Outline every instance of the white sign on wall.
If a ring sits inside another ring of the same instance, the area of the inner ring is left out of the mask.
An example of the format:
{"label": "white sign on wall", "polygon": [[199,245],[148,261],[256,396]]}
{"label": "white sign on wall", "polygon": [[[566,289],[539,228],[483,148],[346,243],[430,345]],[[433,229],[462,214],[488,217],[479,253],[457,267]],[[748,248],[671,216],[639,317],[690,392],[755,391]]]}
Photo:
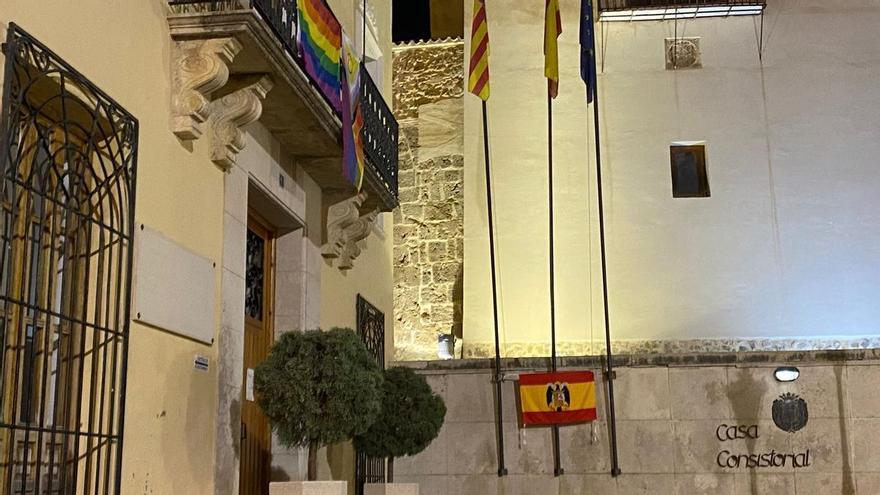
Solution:
{"label": "white sign on wall", "polygon": [[140,224],[135,233],[134,293],[132,314],[137,321],[208,344],[212,344],[214,333],[214,317],[216,300],[215,281],[215,265],[211,260],[197,254],[166,237],[159,232]]}
{"label": "white sign on wall", "polygon": [[209,358],[205,356],[199,355],[194,356],[194,368],[196,371],[207,372],[209,369]]}
{"label": "white sign on wall", "polygon": [[246,371],[246,400],[251,402],[255,401],[254,390],[254,369],[248,368]]}

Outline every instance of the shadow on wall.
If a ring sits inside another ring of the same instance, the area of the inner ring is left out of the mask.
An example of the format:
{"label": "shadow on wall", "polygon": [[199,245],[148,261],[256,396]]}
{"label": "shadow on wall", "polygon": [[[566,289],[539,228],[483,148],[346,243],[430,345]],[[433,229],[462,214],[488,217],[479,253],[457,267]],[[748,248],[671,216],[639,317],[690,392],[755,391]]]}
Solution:
{"label": "shadow on wall", "polygon": [[841,494],[844,495],[855,493],[855,484],[853,480],[853,476],[850,455],[850,439],[847,424],[847,416],[845,408],[846,392],[842,377],[845,367],[841,366],[834,366],[835,384],[837,390],[839,423],[841,444],[842,470],[842,475]]}
{"label": "shadow on wall", "polygon": [[[739,421],[760,418],[760,403],[741,399],[745,397],[763,397],[767,391],[767,387],[762,381],[758,380],[750,373],[738,373],[738,379],[734,382],[730,382],[728,391],[733,417]],[[748,473],[749,479],[749,494],[759,495],[761,492],[758,484],[757,473],[755,469],[750,469]],[[749,456],[756,453],[756,438],[749,437],[744,439]]]}
{"label": "shadow on wall", "polygon": [[454,334],[456,341],[462,341],[463,335],[463,263],[458,267],[458,271],[452,289],[453,315],[453,320],[451,332]]}
{"label": "shadow on wall", "polygon": [[[761,418],[761,401],[752,401],[744,398],[762,398],[766,396],[768,391],[767,382],[757,379],[750,373],[738,373],[738,379],[729,384],[729,397],[734,418],[740,421],[749,420],[757,420]],[[842,365],[834,367],[836,393],[838,401],[838,409],[842,466],[841,473],[841,495],[852,495],[855,491],[850,455],[849,436],[845,406],[845,396],[846,392],[842,375],[845,369]],[[749,493],[753,495],[760,495],[765,488],[758,482],[758,471],[751,468],[748,472],[749,480]],[[756,448],[757,438],[748,437],[744,439],[749,455],[758,453]],[[769,373],[773,368],[766,368]]]}

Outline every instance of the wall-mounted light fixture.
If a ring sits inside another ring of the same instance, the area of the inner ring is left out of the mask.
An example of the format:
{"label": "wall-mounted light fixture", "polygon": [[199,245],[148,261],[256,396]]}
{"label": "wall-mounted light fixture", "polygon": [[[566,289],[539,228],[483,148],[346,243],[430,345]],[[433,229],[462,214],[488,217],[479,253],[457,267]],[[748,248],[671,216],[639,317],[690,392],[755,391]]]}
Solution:
{"label": "wall-mounted light fixture", "polygon": [[455,338],[454,334],[438,334],[438,358],[442,360],[454,359]]}
{"label": "wall-mounted light fixture", "polygon": [[790,366],[786,366],[784,367],[779,367],[774,371],[774,375],[777,381],[783,383],[792,382],[798,379],[800,373],[797,367]]}

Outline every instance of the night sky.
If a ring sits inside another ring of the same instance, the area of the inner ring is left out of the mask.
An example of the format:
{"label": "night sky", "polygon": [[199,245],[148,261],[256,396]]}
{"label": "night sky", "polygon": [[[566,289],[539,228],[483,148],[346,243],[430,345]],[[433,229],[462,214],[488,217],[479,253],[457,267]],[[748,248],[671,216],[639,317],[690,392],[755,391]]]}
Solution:
{"label": "night sky", "polygon": [[393,25],[392,34],[394,42],[401,42],[423,40],[431,39],[430,0],[394,0],[393,5]]}

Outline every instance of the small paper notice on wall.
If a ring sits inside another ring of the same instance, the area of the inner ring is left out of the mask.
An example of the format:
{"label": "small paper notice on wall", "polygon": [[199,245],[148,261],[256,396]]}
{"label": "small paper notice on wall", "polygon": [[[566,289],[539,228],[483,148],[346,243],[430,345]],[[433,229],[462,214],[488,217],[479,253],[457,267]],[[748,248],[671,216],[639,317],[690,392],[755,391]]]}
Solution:
{"label": "small paper notice on wall", "polygon": [[254,394],[254,369],[249,368],[246,372],[246,400],[251,402],[255,401]]}
{"label": "small paper notice on wall", "polygon": [[209,358],[205,356],[197,355],[194,358],[194,369],[198,371],[207,372],[209,368]]}

